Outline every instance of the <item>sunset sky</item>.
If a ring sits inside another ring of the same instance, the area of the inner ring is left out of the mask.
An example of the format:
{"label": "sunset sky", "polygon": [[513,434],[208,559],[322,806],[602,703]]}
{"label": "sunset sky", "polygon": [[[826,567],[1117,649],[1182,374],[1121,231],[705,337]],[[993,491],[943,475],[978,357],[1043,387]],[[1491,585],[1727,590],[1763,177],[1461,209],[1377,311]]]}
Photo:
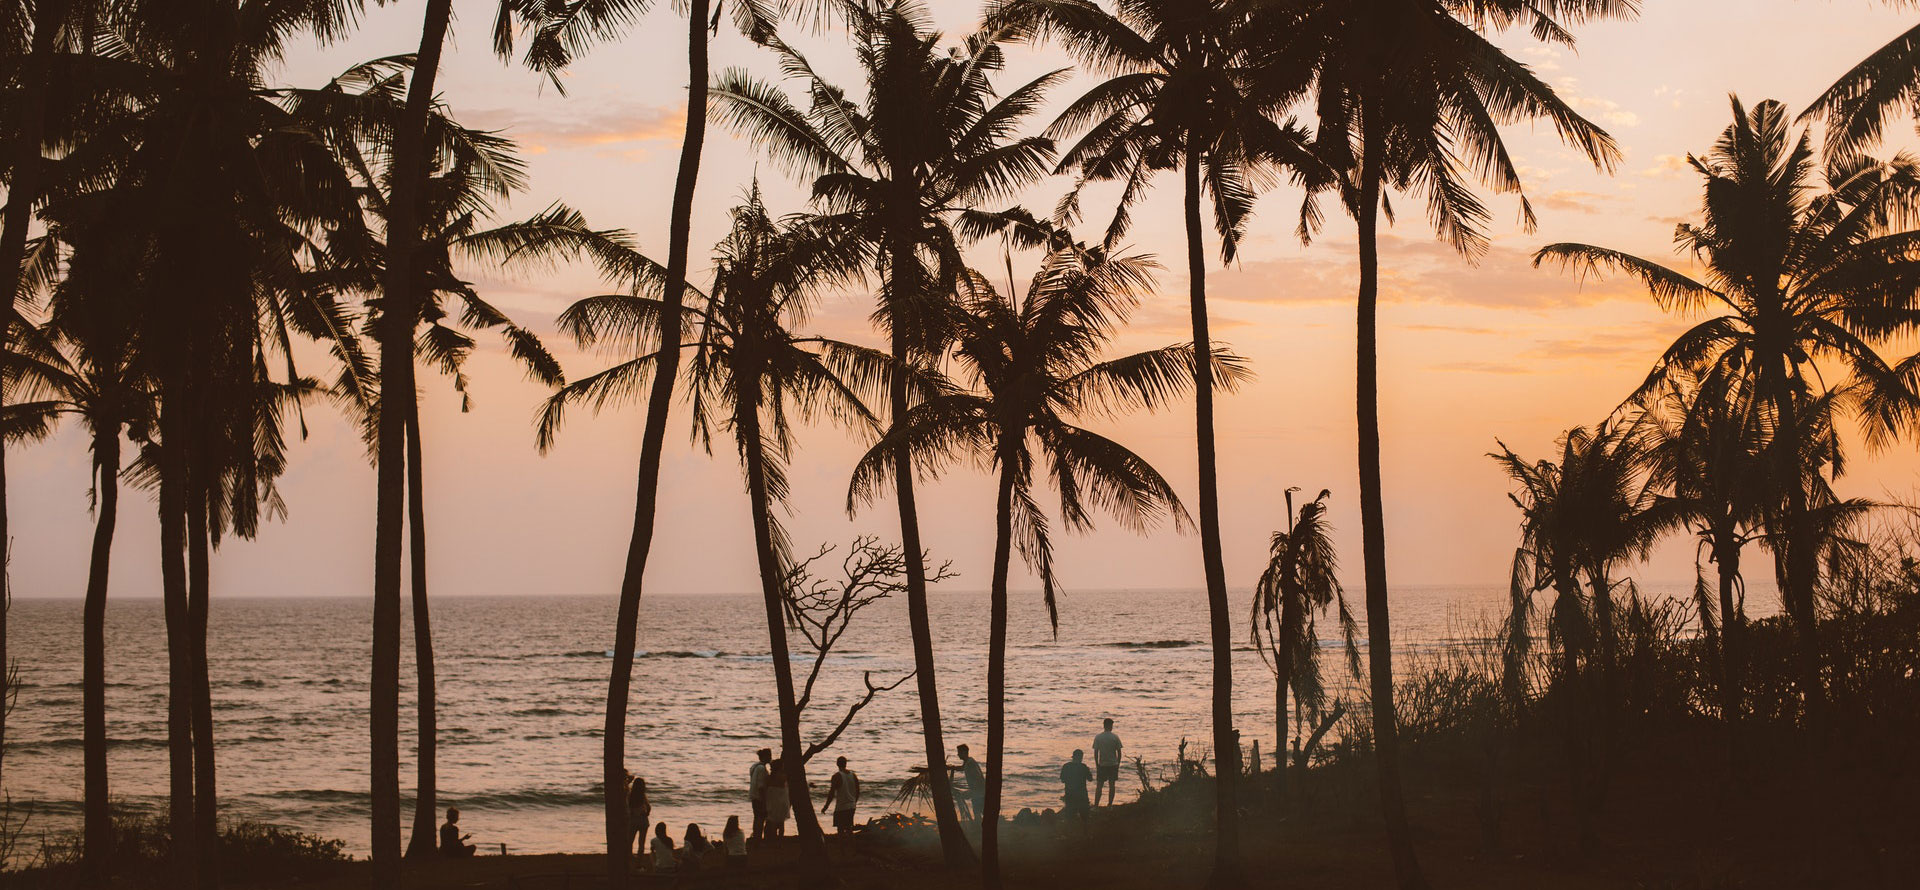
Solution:
{"label": "sunset sky", "polygon": [[[1707,149],[1728,120],[1728,93],[1800,107],[1848,66],[1911,25],[1916,13],[1862,0],[1649,0],[1639,21],[1582,27],[1578,52],[1501,38],[1618,142],[1626,158],[1612,177],[1597,173],[1544,129],[1508,131],[1540,218],[1538,232],[1520,231],[1513,199],[1495,198],[1495,247],[1476,267],[1451,254],[1411,211],[1382,239],[1382,413],[1390,579],[1396,584],[1502,584],[1518,532],[1506,481],[1487,454],[1499,438],[1527,457],[1545,456],[1560,431],[1605,417],[1688,320],[1666,316],[1629,282],[1581,283],[1528,261],[1548,241],[1589,241],[1669,260],[1672,228],[1698,205],[1699,181],[1682,159]],[[1293,238],[1299,194],[1283,188],[1263,200],[1238,264],[1208,274],[1216,335],[1251,360],[1259,380],[1219,403],[1220,473],[1229,582],[1249,586],[1263,564],[1267,536],[1284,521],[1283,489],[1329,490],[1347,576],[1358,586],[1359,543],[1353,400],[1353,226],[1335,216],[1310,248]],[[472,364],[474,410],[463,414],[445,379],[423,376],[429,537],[436,595],[615,592],[630,530],[642,408],[572,417],[552,454],[535,453],[531,417],[545,390],[526,381],[492,340]],[[650,255],[665,259],[668,202],[684,116],[684,25],[662,1],[623,42],[599,48],[566,76],[567,96],[490,54],[491,3],[462,2],[442,80],[445,100],[464,123],[500,129],[523,145],[533,184],[501,218],[523,217],[558,199],[581,209],[596,226],[630,228]],[[292,515],[251,542],[229,542],[215,558],[215,595],[364,595],[371,589],[374,479],[354,430],[329,408],[314,406],[282,486]],[[737,463],[730,449],[710,457],[690,445],[684,413],[671,423],[650,592],[734,592],[754,589],[750,526]],[[84,437],[75,430],[9,455],[15,592],[23,596],[80,596],[91,526]],[[1163,531],[1146,539],[1106,526],[1087,537],[1062,539],[1057,563],[1071,609],[1075,590],[1200,587],[1199,539]],[[824,427],[801,437],[788,525],[799,548],[869,532],[896,539],[889,504],[847,519],[844,489],[851,464],[866,443]],[[984,474],[964,470],[944,477],[922,497],[923,540],[962,572],[953,589],[984,589],[992,550],[993,488]],[[776,212],[802,210],[805,192],[717,124],[701,169],[692,252],[695,283],[705,284],[708,249],[757,169]],[[1129,243],[1170,265],[1121,344],[1137,348],[1187,340],[1178,184],[1170,175],[1147,200]],[[421,2],[373,8],[351,41],[293,52],[279,77],[284,84],[317,85],[352,62],[415,49]],[[543,332],[570,301],[602,290],[585,265],[517,274],[472,267],[465,272],[494,304]],[[1094,425],[1142,453],[1196,500],[1191,405],[1171,412]],[[112,594],[158,595],[157,527],[144,492],[124,499]],[[1914,444],[1905,442],[1880,455],[1856,454],[1844,490],[1879,497],[1910,497],[1915,482]],[[815,323],[835,336],[880,344],[866,321],[872,294],[850,291],[824,305]],[[1675,541],[1638,572],[1653,583],[1691,578],[1692,543]],[[723,28],[713,61],[778,75],[768,56]],[[795,41],[836,77],[850,73],[850,49],[829,34]],[[976,0],[937,0],[934,16],[953,42],[973,27]],[[1017,47],[1005,88],[1061,63]],[[569,348],[550,339],[571,377],[602,369],[610,359]],[[1048,209],[1070,182],[1062,176],[1032,190],[1028,205]],[[1077,78],[1054,93],[1056,109],[1086,86]],[[1089,235],[1110,208],[1088,198]]]}

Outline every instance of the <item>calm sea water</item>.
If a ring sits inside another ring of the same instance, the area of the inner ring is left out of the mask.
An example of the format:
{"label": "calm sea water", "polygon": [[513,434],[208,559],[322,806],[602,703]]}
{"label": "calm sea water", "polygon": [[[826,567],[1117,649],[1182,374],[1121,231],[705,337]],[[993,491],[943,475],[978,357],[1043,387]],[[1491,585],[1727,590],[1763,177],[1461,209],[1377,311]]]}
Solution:
{"label": "calm sea water", "polygon": [[[439,700],[441,805],[458,805],[475,840],[520,852],[581,851],[601,844],[600,741],[615,602],[610,597],[526,596],[506,598],[443,597],[434,604]],[[222,816],[273,823],[346,840],[356,854],[367,850],[367,724],[370,600],[215,598],[210,634]],[[1208,730],[1210,661],[1204,595],[1197,591],[1080,592],[1064,599],[1058,638],[1051,637],[1037,595],[1016,595],[1009,664],[1007,782],[1010,807],[1057,805],[1057,766],[1113,716],[1129,755],[1170,763],[1183,736],[1205,749]],[[649,781],[656,819],[716,826],[730,814],[746,815],[745,781],[755,748],[777,746],[777,719],[762,609],[756,596],[648,596],[644,602],[629,727],[630,764]],[[9,730],[5,791],[35,807],[34,831],[76,830],[81,792],[80,602],[18,601],[10,623],[25,682]],[[112,601],[107,625],[111,780],[115,799],[161,813],[166,791],[164,627],[157,599]],[[948,745],[967,742],[984,753],[986,595],[935,593],[932,606]],[[827,665],[806,722],[809,739],[831,727],[861,690],[863,674],[888,684],[912,669],[903,601],[888,600],[864,612]],[[846,754],[867,787],[867,814],[881,813],[910,767],[924,761],[913,682],[877,699],[811,772],[823,783],[832,754]],[[1395,592],[1399,645],[1441,643],[1467,619],[1501,608],[1503,589],[1431,586]],[[1236,650],[1236,706],[1245,742],[1273,748],[1271,675],[1243,641]],[[1235,595],[1236,633],[1242,633],[1248,594]],[[405,784],[413,775],[411,733],[403,739]],[[403,726],[411,725],[411,685],[403,693]],[[403,677],[412,675],[410,627]]]}

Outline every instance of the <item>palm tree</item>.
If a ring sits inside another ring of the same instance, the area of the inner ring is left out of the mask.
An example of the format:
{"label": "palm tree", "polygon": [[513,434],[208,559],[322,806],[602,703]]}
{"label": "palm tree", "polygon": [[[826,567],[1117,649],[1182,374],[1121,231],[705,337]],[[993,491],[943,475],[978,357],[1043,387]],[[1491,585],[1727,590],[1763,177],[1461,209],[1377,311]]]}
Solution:
{"label": "palm tree", "polygon": [[[971,389],[940,392],[914,408],[857,466],[850,491],[854,501],[870,501],[893,476],[897,453],[909,452],[931,468],[965,451],[998,469],[995,559],[991,591],[986,779],[981,834],[983,884],[990,890],[1001,885],[998,836],[1004,750],[1004,713],[1010,552],[1015,545],[1041,581],[1050,619],[1057,625],[1049,524],[1034,495],[1035,466],[1045,466],[1059,493],[1061,519],[1070,531],[1091,527],[1090,507],[1107,510],[1128,528],[1144,533],[1164,514],[1182,526],[1190,522],[1173,489],[1150,465],[1120,444],[1071,423],[1079,415],[1113,416],[1135,408],[1159,409],[1184,392],[1197,356],[1192,344],[1171,346],[1102,362],[1099,356],[1151,282],[1152,262],[1142,257],[1112,257],[1077,246],[1064,246],[1048,254],[1022,297],[998,294],[985,277],[973,272],[960,280],[962,302],[951,310],[958,360]],[[1204,363],[1213,378],[1229,388],[1247,375],[1237,357],[1217,353]]]}
{"label": "palm tree", "polygon": [[1722,719],[1731,726],[1739,721],[1744,680],[1745,587],[1740,561],[1745,545],[1759,534],[1765,506],[1764,488],[1750,483],[1767,475],[1762,451],[1770,434],[1745,379],[1710,377],[1693,381],[1681,376],[1650,396],[1655,440],[1648,455],[1663,492],[1659,498],[1671,522],[1692,532],[1717,572],[1717,609],[1709,610],[1710,598],[1702,597],[1702,618],[1718,613],[1718,621],[1704,621],[1717,648]]}
{"label": "palm tree", "polygon": [[[1490,40],[1489,29],[1522,26],[1539,38],[1570,45],[1573,39],[1562,23],[1630,14],[1634,5],[1626,0],[1566,0],[1545,4],[1465,0],[1315,0],[1275,35],[1271,54],[1288,66],[1308,58],[1316,76],[1313,101],[1320,117],[1317,144],[1344,171],[1332,185],[1357,223],[1360,271],[1357,300],[1356,411],[1370,671],[1382,806],[1397,874],[1402,887],[1424,886],[1409,834],[1399,774],[1379,441],[1376,328],[1379,284],[1378,216],[1387,188],[1425,197],[1429,219],[1443,239],[1468,257],[1485,251],[1488,212],[1471,187],[1476,178],[1499,192],[1520,193],[1521,181],[1497,128],[1504,123],[1543,118],[1598,167],[1610,169],[1620,154],[1606,133],[1580,116],[1545,83]],[[1317,217],[1310,202],[1303,231],[1310,232]],[[1522,219],[1531,226],[1531,208],[1522,198]]]}
{"label": "palm tree", "polygon": [[[965,239],[1006,224],[1009,216],[980,211],[988,203],[1008,201],[1049,167],[1051,141],[1014,135],[1065,71],[1046,73],[1001,96],[992,81],[1005,62],[999,32],[969,35],[963,48],[942,50],[921,3],[906,0],[872,4],[839,3],[854,44],[866,95],[858,104],[769,28],[757,30],[754,38],[776,52],[807,98],[798,106],[778,88],[736,69],[723,74],[714,88],[717,116],[753,140],[790,174],[813,183],[816,225],[862,247],[883,285],[875,319],[887,332],[893,358],[903,365],[930,363],[945,350],[950,333],[944,308],[965,272],[960,250]],[[907,604],[931,794],[946,864],[959,867],[973,858],[954,811],[947,771],[927,597],[927,577],[909,456],[895,455],[896,500],[907,567]],[[912,404],[906,375],[896,376],[889,397],[890,416],[898,423]]]}
{"label": "palm tree", "polygon": [[1901,34],[1848,70],[1802,112],[1800,119],[1819,118],[1825,125],[1825,149],[1829,156],[1851,155],[1865,151],[1880,140],[1886,123],[1893,114],[1916,112],[1915,98],[1920,95],[1920,24]]}
{"label": "palm tree", "polygon": [[[1276,64],[1256,73],[1252,41],[1272,15],[1248,12],[1246,4],[1221,0],[1149,0],[1119,4],[1111,14],[1089,0],[1013,0],[993,6],[988,17],[1038,41],[1053,40],[1104,80],[1062,112],[1047,133],[1060,138],[1084,129],[1086,133],[1060,157],[1058,172],[1077,171],[1081,181],[1120,181],[1123,191],[1105,240],[1110,248],[1125,231],[1150,179],[1158,172],[1179,169],[1183,177],[1190,315],[1194,344],[1212,344],[1207,308],[1202,200],[1210,199],[1223,262],[1232,262],[1259,188],[1277,162],[1292,165],[1306,177],[1320,176],[1319,167],[1302,148],[1305,136],[1281,116],[1305,87],[1304,69],[1289,79]],[[1228,601],[1219,514],[1212,382],[1205,367],[1196,365],[1194,382],[1199,485],[1199,523],[1213,659],[1213,743],[1217,762],[1215,883],[1238,883],[1238,735],[1232,717],[1232,612]],[[1078,212],[1078,188],[1061,203],[1066,216]]]}
{"label": "palm tree", "polygon": [[1255,588],[1250,621],[1252,642],[1275,674],[1276,774],[1284,797],[1287,790],[1288,693],[1293,691],[1297,707],[1318,706],[1324,701],[1325,689],[1321,676],[1315,615],[1337,605],[1337,616],[1348,643],[1350,666],[1356,679],[1359,675],[1356,628],[1337,577],[1338,563],[1326,514],[1327,489],[1295,511],[1292,487],[1286,491],[1287,529],[1272,534],[1269,560]]}
{"label": "palm tree", "polygon": [[[1799,636],[1801,680],[1810,722],[1817,724],[1822,698],[1814,601],[1821,544],[1816,515],[1825,473],[1838,473],[1828,449],[1801,447],[1812,440],[1814,404],[1830,393],[1838,397],[1834,406],[1857,415],[1870,445],[1882,444],[1920,416],[1920,399],[1907,380],[1920,358],[1890,365],[1875,348],[1920,321],[1920,303],[1906,257],[1917,236],[1896,227],[1914,209],[1920,169],[1905,155],[1886,162],[1849,154],[1817,161],[1806,133],[1794,137],[1784,105],[1766,100],[1749,111],[1735,97],[1732,122],[1708,155],[1689,161],[1706,181],[1702,223],[1677,226],[1675,245],[1704,267],[1704,280],[1620,251],[1573,242],[1547,245],[1534,261],[1556,260],[1584,276],[1613,271],[1640,280],[1664,309],[1683,312],[1719,311],[1682,334],[1665,352],[1639,389],[1645,394],[1681,375],[1739,381],[1777,432],[1763,448],[1769,462],[1764,523],[1776,553],[1784,604]],[[1815,363],[1846,371],[1849,383],[1829,388]]]}
{"label": "palm tree", "polygon": [[93,497],[96,525],[91,549],[83,615],[83,742],[84,858],[89,875],[103,881],[110,871],[113,836],[107,756],[108,744],[105,699],[105,616],[113,538],[117,521],[123,435],[141,439],[149,433],[155,412],[151,387],[141,371],[127,288],[102,286],[117,270],[82,267],[71,268],[60,286],[71,293],[84,289],[88,294],[55,302],[61,313],[46,328],[25,330],[8,356],[5,385],[23,400],[0,408],[0,416],[7,419],[7,440],[44,438],[63,417],[77,418],[88,430],[95,484]]}
{"label": "palm tree", "polygon": [[[697,440],[710,447],[714,426],[730,428],[740,453],[748,491],[779,709],[781,756],[798,819],[806,866],[818,876],[827,866],[823,835],[808,800],[798,706],[787,638],[788,602],[785,588],[792,566],[786,535],[774,513],[783,503],[787,487],[785,468],[792,446],[791,420],[820,417],[865,430],[879,427],[862,399],[884,389],[892,362],[884,353],[830,339],[796,334],[790,328],[804,322],[814,299],[824,289],[856,277],[864,256],[841,241],[821,238],[817,231],[780,225],[771,218],[755,185],[744,204],[734,209],[731,233],[716,247],[714,284],[695,309],[687,384]],[[559,326],[585,347],[608,343],[638,351],[668,317],[665,301],[656,295],[670,286],[664,267],[636,255],[635,266],[647,270],[634,294],[592,297],[575,304],[559,317]],[[549,443],[567,405],[584,401],[598,407],[630,397],[661,370],[664,353],[655,350],[561,387],[548,400],[540,422],[541,441]]]}

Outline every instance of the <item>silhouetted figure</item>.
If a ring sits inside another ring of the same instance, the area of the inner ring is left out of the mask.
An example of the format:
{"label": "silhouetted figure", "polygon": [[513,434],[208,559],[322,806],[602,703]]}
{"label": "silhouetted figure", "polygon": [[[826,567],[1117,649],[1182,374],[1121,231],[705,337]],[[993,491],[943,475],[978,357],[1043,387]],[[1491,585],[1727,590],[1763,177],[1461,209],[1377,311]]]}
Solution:
{"label": "silhouetted figure", "polygon": [[747,863],[746,833],[742,831],[738,815],[729,816],[723,831],[722,842],[725,853],[726,863],[729,868],[743,868]]}
{"label": "silhouetted figure", "polygon": [[786,822],[792,816],[790,797],[787,782],[785,765],[782,760],[771,764],[764,793],[766,812],[766,837],[785,837]]}
{"label": "silhouetted figure", "polygon": [[765,794],[770,772],[771,750],[763,747],[756,752],[757,760],[749,770],[749,793],[753,820],[751,837],[757,841],[765,836],[767,813]]}
{"label": "silhouetted figure", "polygon": [[674,843],[670,836],[665,822],[660,822],[655,825],[653,838],[651,842],[652,870],[657,873],[671,873],[677,870],[677,860]]}
{"label": "silhouetted figure", "polygon": [[443,855],[453,858],[465,858],[473,856],[477,849],[476,845],[465,843],[472,835],[461,833],[458,824],[461,812],[455,807],[448,807],[446,815],[446,821],[440,829],[440,849]]}
{"label": "silhouetted figure", "polygon": [[839,770],[832,775],[827,796],[827,802],[823,804],[822,813],[830,807],[834,810],[833,823],[836,833],[850,842],[853,830],[855,814],[860,795],[860,786],[858,776],[847,768],[848,759],[842,755],[835,760]]}
{"label": "silhouetted figure", "polygon": [[1114,801],[1122,756],[1122,742],[1118,735],[1113,732],[1114,720],[1108,717],[1104,722],[1104,731],[1097,735],[1092,742],[1096,772],[1096,780],[1092,800],[1095,805],[1099,804],[1102,786],[1107,789],[1107,805],[1111,806]]}
{"label": "silhouetted figure", "polygon": [[639,856],[645,854],[645,838],[648,827],[651,823],[651,808],[644,779],[628,772],[629,785],[626,802],[628,810],[631,838],[634,849],[634,855]]}
{"label": "silhouetted figure", "polygon": [[978,761],[971,757],[968,745],[963,744],[956,746],[956,752],[961,759],[960,770],[960,781],[955,789],[957,801],[966,802],[968,812],[962,816],[967,820],[978,820],[984,812],[985,781],[982,768]]}
{"label": "silhouetted figure", "polygon": [[1088,783],[1094,776],[1083,761],[1084,751],[1075,748],[1071,761],[1063,766],[1060,777],[1064,787],[1063,802],[1063,815],[1069,818],[1077,818],[1084,833],[1087,828],[1090,815],[1090,804],[1088,796]]}
{"label": "silhouetted figure", "polygon": [[713,846],[697,823],[689,823],[683,837],[683,844],[680,855],[681,868],[683,872],[697,871],[702,867],[704,858]]}

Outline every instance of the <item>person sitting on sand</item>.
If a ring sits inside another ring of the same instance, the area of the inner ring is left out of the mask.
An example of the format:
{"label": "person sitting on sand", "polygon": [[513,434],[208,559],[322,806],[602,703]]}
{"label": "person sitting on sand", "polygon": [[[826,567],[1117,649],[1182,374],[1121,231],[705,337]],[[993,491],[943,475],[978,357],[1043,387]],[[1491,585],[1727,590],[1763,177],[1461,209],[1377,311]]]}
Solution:
{"label": "person sitting on sand", "polygon": [[1107,806],[1113,806],[1122,755],[1122,741],[1113,731],[1114,720],[1108,717],[1104,722],[1104,731],[1096,736],[1092,742],[1096,772],[1096,779],[1092,801],[1095,805],[1099,804],[1102,786],[1107,789]]}
{"label": "person sitting on sand", "polygon": [[1083,760],[1084,752],[1080,749],[1074,749],[1071,761],[1063,766],[1060,775],[1064,788],[1062,815],[1069,818],[1078,818],[1083,833],[1087,828],[1090,814],[1090,805],[1088,795],[1088,783],[1094,776]]}
{"label": "person sitting on sand", "polygon": [[747,864],[746,834],[742,831],[737,814],[728,817],[722,836],[722,842],[725,853],[726,863],[729,868],[741,868]]}
{"label": "person sitting on sand", "polygon": [[440,849],[443,855],[455,858],[464,858],[471,857],[476,853],[477,845],[464,843],[472,836],[468,834],[462,834],[458,826],[461,811],[456,807],[448,807],[446,815],[446,821],[440,830]]}
{"label": "person sitting on sand", "polygon": [[677,869],[677,859],[673,841],[669,835],[666,822],[658,822],[655,827],[651,847],[653,871],[657,873],[671,873]]}
{"label": "person sitting on sand", "polygon": [[957,783],[955,799],[966,803],[968,811],[964,818],[974,820],[982,818],[984,811],[985,784],[982,768],[978,761],[970,756],[969,748],[966,744],[957,745],[956,752],[961,759],[960,770],[961,782]]}
{"label": "person sitting on sand", "polygon": [[766,812],[766,836],[776,838],[785,837],[786,823],[791,816],[791,803],[784,762],[774,762],[770,769],[765,792]]}
{"label": "person sitting on sand", "polygon": [[683,846],[680,852],[680,862],[683,871],[696,871],[700,869],[706,855],[713,847],[697,823],[688,823],[683,839]]}
{"label": "person sitting on sand", "polygon": [[626,802],[629,814],[629,824],[634,855],[639,856],[645,853],[645,838],[648,827],[651,823],[650,817],[651,809],[647,794],[646,782],[640,777],[628,772],[629,787]]}
{"label": "person sitting on sand", "polygon": [[858,776],[847,768],[848,760],[844,755],[836,759],[838,770],[832,775],[826,800],[821,811],[825,813],[830,806],[834,810],[833,823],[836,833],[843,838],[850,840],[853,832],[855,812],[860,794],[860,786]]}
{"label": "person sitting on sand", "polygon": [[750,767],[749,778],[749,792],[753,821],[751,837],[757,841],[765,836],[766,818],[767,813],[765,793],[768,782],[771,760],[771,749],[763,748],[756,751],[757,761]]}

